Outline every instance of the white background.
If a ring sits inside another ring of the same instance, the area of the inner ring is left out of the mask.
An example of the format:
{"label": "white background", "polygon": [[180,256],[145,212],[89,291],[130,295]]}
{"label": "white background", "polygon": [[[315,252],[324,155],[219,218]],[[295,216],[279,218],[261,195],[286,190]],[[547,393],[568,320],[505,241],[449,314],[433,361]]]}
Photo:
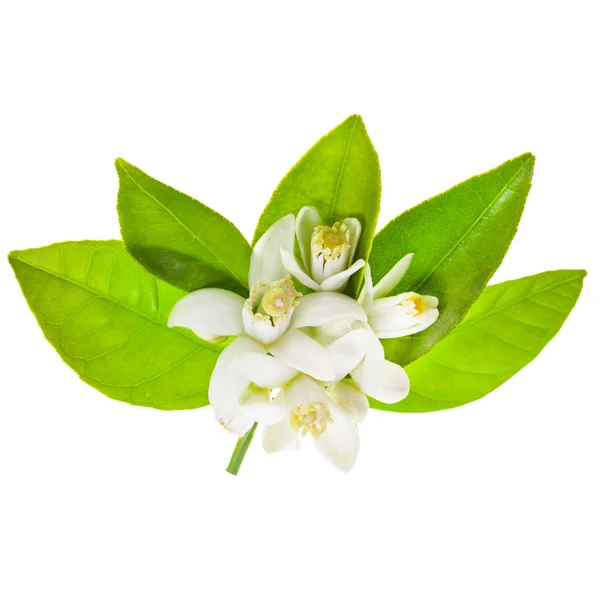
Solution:
{"label": "white background", "polygon": [[590,271],[581,300],[562,330],[534,363],[484,400],[447,412],[411,415],[371,412],[361,429],[362,448],[355,469],[346,476],[335,471],[310,449],[269,457],[254,443],[237,479],[223,472],[235,440],[215,424],[210,409],[166,413],[111,401],[78,380],[44,340],[4,259],[0,265],[2,380],[0,410],[0,594],[3,599],[112,599],[281,598],[538,599],[597,600],[600,596],[599,398],[597,380],[599,286],[598,281],[598,34],[593,2],[222,2],[34,2],[7,0],[0,12],[0,135],[1,253],[69,239],[118,238],[114,160],[118,155],[223,213],[250,238],[257,217],[279,180],[311,144],[353,112],[361,113],[380,157],[383,174],[381,226],[404,209],[527,150],[537,155],[534,183],[518,234],[494,282],[551,269],[586,268]]}

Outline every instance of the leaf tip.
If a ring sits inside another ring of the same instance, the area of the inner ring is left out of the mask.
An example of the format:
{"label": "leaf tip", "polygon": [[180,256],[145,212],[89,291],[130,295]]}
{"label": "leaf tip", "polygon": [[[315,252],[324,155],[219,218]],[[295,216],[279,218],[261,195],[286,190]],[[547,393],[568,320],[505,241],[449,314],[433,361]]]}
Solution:
{"label": "leaf tip", "polygon": [[119,156],[118,158],[116,158],[114,162],[116,170],[119,172],[120,171],[124,171],[127,167],[132,166],[132,165]]}
{"label": "leaf tip", "polygon": [[534,154],[530,152],[525,152],[527,153],[523,153],[520,157],[525,161],[523,162],[530,162],[533,166],[535,163],[535,156]]}
{"label": "leaf tip", "polygon": [[364,121],[361,115],[357,114],[352,114],[345,119],[340,125],[339,127],[346,125],[351,125],[352,127],[361,126],[365,129]]}
{"label": "leaf tip", "polygon": [[14,273],[15,277],[19,280],[18,266],[22,259],[21,258],[22,251],[16,250],[8,252],[7,259]]}
{"label": "leaf tip", "polygon": [[523,167],[528,166],[532,171],[535,164],[536,159],[534,154],[530,152],[527,152],[520,155],[513,160],[519,161]]}
{"label": "leaf tip", "polygon": [[530,152],[526,152],[507,162],[511,163],[519,171],[526,173],[527,179],[530,183],[533,176],[535,162],[535,156]]}
{"label": "leaf tip", "polygon": [[22,252],[17,250],[13,250],[8,253],[7,258],[9,262],[12,265],[17,259],[18,261],[18,255]]}

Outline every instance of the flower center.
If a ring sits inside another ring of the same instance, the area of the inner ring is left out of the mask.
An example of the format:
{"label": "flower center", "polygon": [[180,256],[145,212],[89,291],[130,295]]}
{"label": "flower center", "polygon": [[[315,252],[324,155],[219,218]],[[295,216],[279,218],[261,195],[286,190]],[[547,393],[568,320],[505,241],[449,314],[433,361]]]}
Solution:
{"label": "flower center", "polygon": [[417,316],[421,314],[425,311],[425,301],[423,297],[417,293],[413,293],[402,302],[402,304],[405,308],[407,312],[413,316]]}
{"label": "flower center", "polygon": [[261,306],[266,314],[272,317],[280,317],[293,308],[295,300],[295,294],[291,293],[287,290],[282,288],[273,288],[265,293],[261,302]]}
{"label": "flower center", "polygon": [[309,432],[315,440],[326,430],[328,423],[334,423],[331,417],[331,413],[327,405],[321,402],[315,402],[310,404],[305,404],[298,407],[291,413],[290,420],[291,425],[303,438]]}
{"label": "flower center", "polygon": [[311,238],[311,245],[313,254],[317,256],[322,255],[325,260],[333,260],[340,257],[348,251],[350,247],[350,232],[346,225],[337,223],[331,226],[318,226],[314,228]]}
{"label": "flower center", "polygon": [[425,302],[423,297],[419,295],[418,295],[416,299],[414,299],[415,309],[416,310],[418,314],[422,314],[424,312],[425,308]]}
{"label": "flower center", "polygon": [[324,234],[323,239],[323,243],[324,247],[333,250],[338,246],[343,245],[343,238],[341,233],[330,231]]}
{"label": "flower center", "polygon": [[275,323],[281,320],[291,313],[298,304],[297,298],[303,295],[296,291],[290,276],[288,274],[285,278],[271,283],[267,282],[261,282],[251,287],[250,296],[246,301],[246,306],[253,314],[254,320],[258,320],[271,321]]}

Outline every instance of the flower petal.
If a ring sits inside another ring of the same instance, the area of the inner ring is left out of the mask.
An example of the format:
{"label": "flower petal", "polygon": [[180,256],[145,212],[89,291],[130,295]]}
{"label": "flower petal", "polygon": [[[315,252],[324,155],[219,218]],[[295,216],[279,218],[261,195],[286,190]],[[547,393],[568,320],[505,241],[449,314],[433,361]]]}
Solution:
{"label": "flower petal", "polygon": [[381,298],[388,295],[395,288],[406,273],[410,265],[414,255],[414,253],[409,253],[399,260],[392,268],[373,288],[373,298]]}
{"label": "flower petal", "polygon": [[297,370],[286,365],[272,356],[267,355],[264,351],[260,353],[254,352],[242,354],[239,358],[240,365],[246,376],[253,383],[262,388],[277,389],[282,387],[289,381],[298,374]]}
{"label": "flower petal", "polygon": [[384,359],[380,353],[379,348],[373,346],[367,354],[364,360],[357,368],[352,371],[351,376],[355,383],[365,394],[385,403],[395,403],[401,401],[409,394],[409,379],[405,371],[400,365]]}
{"label": "flower petal", "polygon": [[330,402],[330,411],[334,422],[329,423],[325,431],[315,442],[317,449],[337,467],[343,471],[349,471],[355,463],[359,448],[359,440],[358,431],[356,425],[349,415],[334,402]]}
{"label": "flower petal", "polygon": [[242,310],[245,300],[240,296],[230,291],[214,288],[207,288],[192,292],[177,302],[170,313],[168,323],[169,327],[183,327],[191,330],[203,339],[211,341],[223,336],[240,335],[244,330],[242,320]]}
{"label": "flower petal", "polygon": [[230,432],[241,437],[243,435],[250,430],[254,423],[254,419],[242,412],[237,405],[236,407],[231,407],[222,412],[220,417],[217,419],[224,428]]}
{"label": "flower petal", "polygon": [[319,285],[325,278],[324,272],[325,268],[325,260],[323,254],[319,254],[311,253],[311,263],[310,270],[311,276]]}
{"label": "flower petal", "polygon": [[[238,400],[250,384],[250,380],[240,368],[233,368],[238,357],[247,352],[264,352],[264,348],[257,342],[246,336],[240,336],[222,351],[218,359],[210,379],[208,394],[209,400],[217,418],[238,434],[246,433],[242,426],[234,423],[236,417],[239,410],[237,406]],[[251,421],[248,428],[252,425]]]}
{"label": "flower petal", "polygon": [[320,286],[310,277],[302,269],[294,255],[286,250],[281,249],[281,256],[283,265],[286,270],[303,284],[313,290],[319,290]]}
{"label": "flower petal", "polygon": [[333,366],[335,373],[334,382],[342,379],[358,366],[365,356],[368,347],[371,340],[372,333],[364,329],[356,329],[344,335],[335,341],[325,346],[325,350]]}
{"label": "flower petal", "polygon": [[288,366],[298,370],[319,380],[326,381],[333,381],[334,374],[334,370],[330,360],[323,347],[317,342],[304,333],[295,329],[291,329],[283,336],[273,344],[269,346],[269,350],[273,356]]}
{"label": "flower petal", "polygon": [[362,305],[366,313],[369,314],[372,308],[373,302],[373,288],[371,272],[370,265],[366,264],[365,268],[365,272],[364,283],[363,287],[358,298],[358,302]]}
{"label": "flower petal", "polygon": [[319,402],[326,405],[331,401],[326,391],[324,386],[313,378],[304,374],[300,374],[285,387],[285,400],[289,411],[292,411],[296,408],[302,405],[315,403]]}
{"label": "flower petal", "polygon": [[371,309],[368,313],[371,315],[382,312],[384,312],[397,307],[402,306],[402,302],[409,296],[413,294],[410,293],[403,293],[383,298],[374,299]]}
{"label": "flower petal", "polygon": [[427,309],[421,314],[415,317],[406,316],[400,309],[391,309],[391,311],[400,310],[398,318],[393,318],[385,317],[386,313],[378,313],[370,318],[369,322],[379,339],[402,337],[415,334],[420,332],[432,325],[439,318],[439,312],[436,308]]}
{"label": "flower petal", "polygon": [[388,331],[401,331],[411,328],[416,322],[416,318],[407,313],[404,307],[399,306],[376,312],[369,313],[369,324],[376,333]]}
{"label": "flower petal", "polygon": [[366,263],[363,259],[359,259],[348,268],[341,272],[326,279],[321,283],[320,288],[323,291],[338,291],[344,288],[348,282],[349,278],[356,272],[362,268]]}
{"label": "flower petal", "polygon": [[253,422],[257,422],[263,425],[272,425],[280,421],[289,414],[289,410],[285,403],[283,396],[279,394],[271,400],[269,390],[253,386],[251,386],[243,396],[239,404],[240,411],[245,415]]}
{"label": "flower petal", "polygon": [[320,271],[322,274],[321,283],[328,279],[340,274],[348,267],[348,259],[349,251],[347,250],[338,257],[334,259],[329,259],[324,261],[322,270]]}
{"label": "flower petal", "polygon": [[383,346],[371,328],[367,330],[371,332],[371,342],[368,349],[367,353],[371,360],[377,359],[378,360],[383,360],[385,357],[385,351]]}
{"label": "flower petal", "polygon": [[294,214],[288,214],[277,221],[263,234],[254,247],[251,257],[249,275],[249,288],[259,282],[271,282],[283,278],[287,273],[283,265],[280,252],[281,247],[293,253],[294,245]]}
{"label": "flower petal", "polygon": [[[408,298],[414,296],[414,292],[406,292],[391,296],[374,300],[370,313],[375,313],[387,310],[394,307],[399,306]],[[438,301],[437,297],[424,295],[420,297],[424,300],[425,308],[438,308]]]}
{"label": "flower petal", "polygon": [[263,319],[253,314],[252,310],[246,305],[245,305],[242,311],[242,318],[245,332],[249,336],[259,341],[263,344],[268,344],[272,343],[285,333],[289,326],[291,321],[291,316],[289,313],[278,319],[274,325],[270,319]]}
{"label": "flower petal", "polygon": [[264,428],[262,441],[264,450],[268,453],[276,452],[289,447],[293,447],[297,440],[297,432],[291,425],[289,418],[285,418],[277,423]]}
{"label": "flower petal", "polygon": [[346,218],[341,221],[341,224],[347,226],[349,230],[350,234],[350,252],[347,260],[349,265],[352,262],[359,244],[362,229],[360,221],[353,217],[349,217],[351,218]]}
{"label": "flower petal", "polygon": [[364,393],[353,383],[347,380],[342,380],[329,387],[327,391],[330,395],[351,418],[354,422],[359,423],[363,421],[367,414],[369,407],[368,399]]}
{"label": "flower petal", "polygon": [[374,299],[370,313],[376,313],[388,310],[397,307],[402,307],[406,300],[412,300],[415,295],[413,292],[405,292],[387,297]]}
{"label": "flower petal", "polygon": [[311,240],[314,229],[321,224],[321,220],[317,210],[311,206],[304,206],[297,214],[295,225],[296,236],[300,250],[304,266],[307,271],[310,269],[311,261]]}
{"label": "flower petal", "polygon": [[428,308],[437,308],[439,303],[438,298],[433,296],[425,295],[420,296],[422,297],[425,303],[425,307]]}
{"label": "flower petal", "polygon": [[312,326],[319,326],[331,323],[338,320],[349,319],[355,319],[361,321],[367,321],[367,316],[364,310],[359,303],[345,295],[334,292],[320,292],[313,294],[309,294],[301,298],[298,305],[294,310],[291,326],[297,328]]}

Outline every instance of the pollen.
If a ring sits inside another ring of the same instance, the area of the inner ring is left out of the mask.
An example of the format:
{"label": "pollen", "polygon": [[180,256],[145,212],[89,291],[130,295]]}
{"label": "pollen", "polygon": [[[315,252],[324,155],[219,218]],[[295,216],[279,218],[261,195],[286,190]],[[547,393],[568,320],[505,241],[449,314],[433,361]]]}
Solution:
{"label": "pollen", "polygon": [[317,256],[322,255],[325,260],[334,260],[347,253],[350,248],[350,232],[346,225],[335,222],[331,227],[327,226],[316,226],[311,237],[311,245],[313,254]]}
{"label": "pollen", "polygon": [[413,301],[415,305],[415,310],[416,310],[418,314],[422,314],[424,312],[425,308],[425,302],[423,297],[419,295],[417,295],[417,296]]}
{"label": "pollen", "polygon": [[291,413],[290,420],[291,426],[303,437],[309,433],[314,439],[318,439],[325,431],[329,423],[333,423],[330,411],[326,403],[319,402],[315,402],[310,404],[304,404],[298,407]]}
{"label": "pollen", "polygon": [[338,232],[330,231],[325,233],[323,237],[323,243],[324,247],[333,250],[338,246],[342,245],[344,241],[342,235]]}
{"label": "pollen", "polygon": [[405,299],[401,304],[406,308],[407,312],[413,316],[417,316],[423,313],[426,309],[425,302],[424,298],[420,295],[416,293],[413,293]]}

